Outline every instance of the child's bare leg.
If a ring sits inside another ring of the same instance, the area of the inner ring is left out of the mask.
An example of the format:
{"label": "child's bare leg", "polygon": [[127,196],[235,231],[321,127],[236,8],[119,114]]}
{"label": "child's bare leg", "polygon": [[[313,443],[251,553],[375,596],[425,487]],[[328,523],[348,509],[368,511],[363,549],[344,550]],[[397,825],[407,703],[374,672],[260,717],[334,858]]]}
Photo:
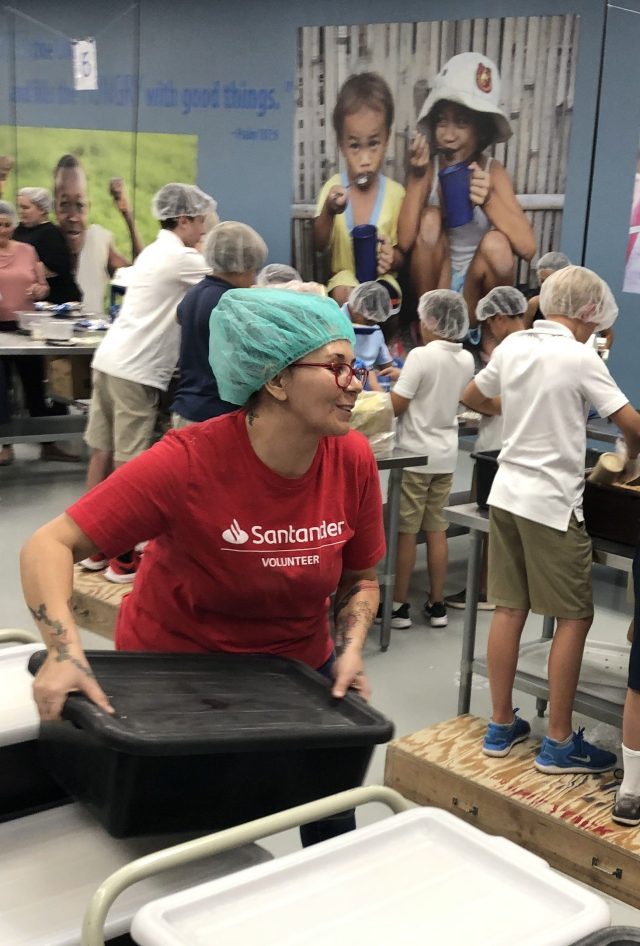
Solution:
{"label": "child's bare leg", "polygon": [[451,277],[449,242],[442,224],[442,215],[438,207],[428,207],[423,211],[417,237],[411,253],[411,261],[410,265],[411,279],[418,297],[427,291],[437,288],[449,288]]}
{"label": "child's bare leg", "polygon": [[492,230],[484,235],[477,248],[466,274],[464,284],[464,295],[468,308],[471,327],[475,327],[477,321],[475,312],[478,301],[492,289],[500,285],[513,284],[514,274],[514,257],[508,240],[504,234],[496,230]]}
{"label": "child's bare leg", "polygon": [[426,535],[427,555],[427,564],[430,586],[430,602],[442,602],[444,598],[444,585],[448,564],[448,546],[445,531],[427,531]]}
{"label": "child's bare leg", "polygon": [[415,534],[403,533],[398,533],[396,569],[394,592],[394,600],[403,603],[407,601],[410,580],[415,566],[416,558],[416,545],[417,539]]}
{"label": "child's bare leg", "polygon": [[622,741],[625,747],[634,751],[640,751],[640,692],[628,688],[625,702],[623,722],[623,736]]}
{"label": "child's bare leg", "polygon": [[348,301],[350,295],[353,290],[353,287],[347,286],[335,286],[328,295],[332,298],[341,306]]}
{"label": "child's bare leg", "polygon": [[494,723],[509,724],[513,719],[513,701],[512,692],[518,659],[520,638],[529,611],[501,607],[497,607],[492,620],[487,647],[487,661],[492,703],[492,719]]}
{"label": "child's bare leg", "polygon": [[572,716],[574,700],[578,682],[584,647],[587,635],[593,621],[593,617],[582,619],[558,619],[548,661],[549,707],[549,716],[548,737],[558,741],[563,741],[570,735],[573,729]]}
{"label": "child's bare leg", "polygon": [[113,470],[113,452],[95,449],[92,449],[90,456],[87,472],[86,483],[86,490],[88,491],[92,489],[109,476]]}

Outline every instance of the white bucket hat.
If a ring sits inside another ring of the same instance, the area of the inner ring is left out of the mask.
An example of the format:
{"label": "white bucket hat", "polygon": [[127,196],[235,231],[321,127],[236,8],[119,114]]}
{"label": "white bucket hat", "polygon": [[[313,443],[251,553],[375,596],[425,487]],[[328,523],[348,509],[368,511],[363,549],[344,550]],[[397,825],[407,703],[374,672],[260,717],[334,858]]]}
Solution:
{"label": "white bucket hat", "polygon": [[500,77],[498,69],[493,61],[479,53],[467,52],[452,57],[436,76],[431,90],[421,109],[418,119],[418,124],[424,122],[438,102],[445,100],[457,103],[471,110],[493,115],[495,124],[496,134],[493,143],[506,141],[512,136],[512,131],[509,121],[499,105],[500,99]]}

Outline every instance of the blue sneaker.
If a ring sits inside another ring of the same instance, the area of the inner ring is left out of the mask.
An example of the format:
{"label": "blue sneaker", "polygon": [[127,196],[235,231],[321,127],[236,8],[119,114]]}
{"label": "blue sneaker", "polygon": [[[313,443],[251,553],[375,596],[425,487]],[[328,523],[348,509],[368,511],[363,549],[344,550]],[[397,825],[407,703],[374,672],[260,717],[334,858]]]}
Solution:
{"label": "blue sneaker", "polygon": [[577,773],[600,773],[615,768],[617,761],[617,756],[613,753],[601,749],[587,742],[583,736],[584,728],[580,728],[577,732],[573,733],[570,742],[559,744],[545,737],[539,753],[534,762],[536,768],[542,772],[552,774]]}
{"label": "blue sneaker", "polygon": [[509,753],[513,746],[526,740],[531,732],[530,724],[517,716],[517,707],[514,711],[514,721],[510,724],[499,724],[489,721],[483,743],[483,754],[493,757],[504,757]]}

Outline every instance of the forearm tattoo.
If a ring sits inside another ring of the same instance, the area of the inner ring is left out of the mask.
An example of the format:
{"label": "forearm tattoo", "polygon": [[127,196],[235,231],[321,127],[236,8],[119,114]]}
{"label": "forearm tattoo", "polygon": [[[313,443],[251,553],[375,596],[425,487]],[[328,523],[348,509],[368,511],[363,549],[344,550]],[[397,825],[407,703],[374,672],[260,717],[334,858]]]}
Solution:
{"label": "forearm tattoo", "polygon": [[354,641],[353,630],[357,627],[368,629],[374,619],[374,611],[368,600],[356,601],[352,600],[363,591],[370,591],[378,588],[378,582],[370,580],[362,580],[354,584],[336,604],[335,614],[336,637],[335,642],[337,653],[341,653]]}
{"label": "forearm tattoo", "polygon": [[72,656],[69,650],[68,631],[60,621],[49,617],[46,606],[43,602],[35,609],[28,606],[33,619],[49,628],[52,647],[55,653],[55,662],[69,662],[91,678],[95,676],[88,664]]}

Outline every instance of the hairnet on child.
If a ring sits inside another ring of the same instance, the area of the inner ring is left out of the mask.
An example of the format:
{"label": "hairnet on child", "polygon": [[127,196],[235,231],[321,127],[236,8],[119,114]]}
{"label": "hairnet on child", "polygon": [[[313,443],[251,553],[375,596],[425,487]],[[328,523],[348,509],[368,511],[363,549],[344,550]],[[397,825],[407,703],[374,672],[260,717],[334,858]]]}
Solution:
{"label": "hairnet on child", "polygon": [[18,219],[16,211],[14,205],[6,201],[0,200],[0,216],[7,216],[11,218],[14,224],[17,224]]}
{"label": "hairnet on child", "polygon": [[40,209],[44,214],[49,214],[52,208],[52,200],[50,192],[46,189],[41,187],[23,187],[18,192],[18,197],[22,197],[28,200]]}
{"label": "hairnet on child", "polygon": [[479,300],[476,309],[476,317],[480,322],[499,314],[505,315],[511,318],[524,315],[527,309],[527,300],[519,290],[511,286],[497,286]]}
{"label": "hairnet on child", "polygon": [[467,305],[463,297],[460,293],[447,289],[435,289],[424,293],[420,298],[418,305],[418,312],[421,322],[431,331],[447,340],[455,341],[463,337],[468,331],[469,326]]}
{"label": "hairnet on child", "polygon": [[571,265],[571,262],[565,254],[555,251],[550,251],[539,258],[535,265],[536,271],[546,270],[557,271]]}
{"label": "hairnet on child", "polygon": [[183,215],[189,217],[204,216],[216,210],[218,204],[211,196],[200,190],[197,186],[178,182],[165,184],[153,197],[151,207],[154,218],[160,221],[177,218]]}
{"label": "hairnet on child", "polygon": [[613,295],[607,283],[594,272],[584,267],[571,265],[551,274],[544,282],[541,288],[539,304],[544,317],[559,315],[585,322],[593,323],[597,330],[606,330],[612,326],[618,314],[618,308]]}
{"label": "hairnet on child", "polygon": [[256,280],[256,285],[260,287],[271,285],[283,285],[292,281],[303,281],[300,273],[293,267],[286,264],[276,263],[271,263],[263,267],[258,274]]}
{"label": "hairnet on child", "polygon": [[216,225],[206,236],[203,249],[203,255],[213,274],[233,273],[240,274],[259,270],[263,265],[268,253],[267,245],[260,235],[252,228],[246,224],[234,221],[226,221]]}
{"label": "hairnet on child", "polygon": [[376,281],[367,281],[355,287],[350,294],[348,301],[349,308],[354,312],[373,322],[382,323],[388,319],[391,313],[391,301],[388,291]]}
{"label": "hairnet on child", "polygon": [[355,335],[351,323],[334,300],[313,294],[268,288],[227,290],[211,314],[209,360],[218,384],[221,398],[235,404],[242,405],[267,382],[288,366],[307,354],[333,341],[342,340],[355,344]]}

